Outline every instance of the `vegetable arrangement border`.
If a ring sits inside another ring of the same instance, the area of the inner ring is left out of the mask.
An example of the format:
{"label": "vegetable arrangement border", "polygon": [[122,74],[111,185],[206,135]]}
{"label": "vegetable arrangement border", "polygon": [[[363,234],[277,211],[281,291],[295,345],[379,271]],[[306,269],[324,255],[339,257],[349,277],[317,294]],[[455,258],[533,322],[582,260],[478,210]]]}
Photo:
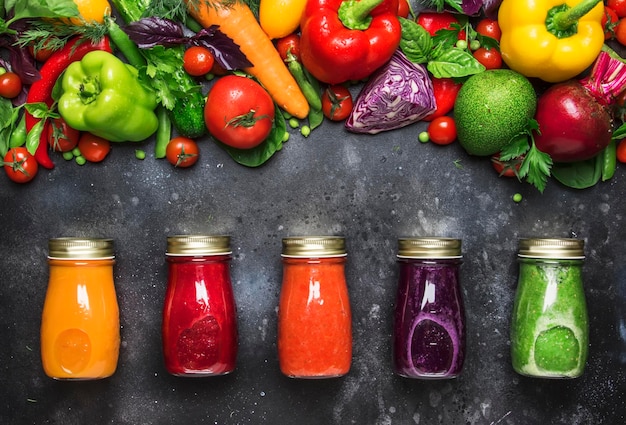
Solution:
{"label": "vegetable arrangement border", "polygon": [[[208,136],[241,165],[258,168],[276,154],[296,130],[305,138],[326,120],[343,121],[345,131],[372,135],[425,121],[427,128],[415,140],[445,145],[457,141],[469,155],[487,156],[500,176],[510,176],[544,190],[550,176],[568,187],[583,189],[612,178],[617,162],[626,161],[626,108],[626,66],[620,54],[626,41],[626,11],[599,0],[328,0],[168,0],[6,0],[0,11],[0,152],[7,176],[17,182],[32,181],[40,168],[54,169],[51,152],[60,152],[64,158],[81,164],[104,160],[112,143],[154,140],[154,158],[165,158],[176,167],[192,166],[198,160],[196,139]],[[531,95],[524,98],[513,87],[531,87]],[[130,124],[119,118],[131,114],[138,118]],[[353,100],[349,87],[358,86],[358,94]],[[146,159],[146,152],[136,149],[137,159]],[[563,105],[576,105],[574,113]]]}

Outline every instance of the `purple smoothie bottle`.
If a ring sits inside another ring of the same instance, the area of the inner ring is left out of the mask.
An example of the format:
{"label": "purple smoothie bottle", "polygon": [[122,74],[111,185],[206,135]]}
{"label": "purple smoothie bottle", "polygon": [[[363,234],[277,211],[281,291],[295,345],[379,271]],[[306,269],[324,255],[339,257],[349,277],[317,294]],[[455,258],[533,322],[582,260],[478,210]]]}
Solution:
{"label": "purple smoothie bottle", "polygon": [[459,270],[462,259],[460,240],[447,238],[403,238],[398,241],[399,280],[395,310],[393,341],[393,367],[396,374],[408,378],[431,379],[447,379],[457,377],[462,370],[465,354],[465,313],[459,281]]}

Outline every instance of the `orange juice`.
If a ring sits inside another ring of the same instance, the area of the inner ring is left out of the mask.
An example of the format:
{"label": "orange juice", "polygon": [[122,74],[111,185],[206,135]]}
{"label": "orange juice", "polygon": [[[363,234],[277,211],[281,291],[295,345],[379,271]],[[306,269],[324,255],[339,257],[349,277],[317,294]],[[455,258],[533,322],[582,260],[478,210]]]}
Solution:
{"label": "orange juice", "polygon": [[101,379],[112,375],[116,371],[120,341],[119,311],[113,278],[113,242],[109,239],[93,239],[59,238],[50,240],[48,261],[50,268],[49,282],[43,309],[41,329],[41,354],[44,371],[49,376],[56,379]]}

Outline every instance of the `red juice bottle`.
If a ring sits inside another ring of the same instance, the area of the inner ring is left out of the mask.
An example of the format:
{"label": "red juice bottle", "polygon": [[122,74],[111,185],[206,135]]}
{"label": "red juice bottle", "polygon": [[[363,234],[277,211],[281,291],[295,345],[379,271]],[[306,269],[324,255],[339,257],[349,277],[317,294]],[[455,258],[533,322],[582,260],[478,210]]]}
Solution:
{"label": "red juice bottle", "polygon": [[207,376],[228,374],[235,369],[238,341],[236,318],[236,309],[230,276],[229,266],[231,257],[230,238],[226,236],[189,235],[168,237],[167,260],[169,265],[168,282],[163,312],[162,338],[165,366],[169,373],[179,376]]}
{"label": "red juice bottle", "polygon": [[465,322],[464,307],[459,282],[459,267],[461,263],[461,241],[457,239],[439,238],[407,238],[399,240],[398,258],[399,266],[399,282],[395,309],[393,345],[393,367],[396,374],[404,377],[426,379],[441,379],[454,378],[461,372],[465,355]]}

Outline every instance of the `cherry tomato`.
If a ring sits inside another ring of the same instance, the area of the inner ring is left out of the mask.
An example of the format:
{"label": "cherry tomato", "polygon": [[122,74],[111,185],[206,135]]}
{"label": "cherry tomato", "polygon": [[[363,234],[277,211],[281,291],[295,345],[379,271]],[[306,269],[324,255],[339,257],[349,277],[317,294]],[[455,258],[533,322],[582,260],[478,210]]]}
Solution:
{"label": "cherry tomato", "polygon": [[409,16],[410,11],[410,7],[408,1],[409,0],[399,0],[398,5],[398,13],[397,15],[401,17],[406,18]]}
{"label": "cherry tomato", "polygon": [[34,59],[40,62],[45,62],[54,52],[54,50],[45,47],[43,48],[37,49],[35,52],[35,49],[33,45],[29,45],[28,48],[29,52]]}
{"label": "cherry tomato", "polygon": [[22,89],[22,82],[20,77],[16,73],[10,72],[6,72],[0,76],[0,96],[8,99],[12,99],[16,97],[21,93]]}
{"label": "cherry tomato", "polygon": [[70,151],[76,147],[80,138],[80,131],[70,127],[62,117],[52,119],[52,122],[47,127],[47,138],[49,145],[54,151],[61,152],[66,152]]}
{"label": "cherry tomato", "polygon": [[516,177],[521,165],[523,158],[517,158],[511,161],[504,162],[500,160],[500,154],[498,153],[491,157],[491,163],[495,171],[502,177]]}
{"label": "cherry tomato", "polygon": [[497,69],[501,68],[503,63],[501,53],[495,48],[487,49],[482,47],[473,52],[474,58],[479,62],[484,65],[486,69]]}
{"label": "cherry tomato", "polygon": [[618,144],[616,153],[617,159],[620,163],[626,163],[626,139],[622,139]]}
{"label": "cherry tomato", "polygon": [[206,48],[199,46],[192,46],[185,50],[183,58],[183,67],[188,74],[194,76],[202,76],[210,72],[215,61],[213,54]]}
{"label": "cherry tomato", "polygon": [[36,176],[38,169],[38,164],[33,155],[31,155],[25,147],[16,147],[14,148],[10,148],[6,154],[3,161],[4,169],[10,180],[19,183],[25,183],[30,181]]}
{"label": "cherry tomato", "polygon": [[604,13],[602,19],[601,24],[604,30],[605,40],[608,40],[613,38],[615,34],[615,28],[619,20],[619,18],[614,10],[608,7],[604,7]]}
{"label": "cherry tomato", "polygon": [[[452,13],[446,12],[422,12],[417,16],[416,22],[426,29],[432,37],[436,32],[442,29],[454,29],[452,24],[459,24],[458,20]],[[458,34],[458,39],[462,40],[466,39],[466,32],[462,29]]]}
{"label": "cherry tomato", "polygon": [[428,116],[423,119],[425,121],[431,121],[435,118],[446,115],[448,113],[453,109],[455,101],[462,84],[450,78],[438,78],[432,77],[433,92],[436,103],[436,110]]}
{"label": "cherry tomato", "polygon": [[615,39],[622,45],[626,46],[626,19],[620,19],[620,20],[615,28],[614,26],[615,35]]}
{"label": "cherry tomato", "polygon": [[616,13],[619,18],[623,18],[626,17],[626,0],[607,0],[605,3],[607,7],[611,8]]}
{"label": "cherry tomato", "polygon": [[94,162],[101,162],[109,153],[111,149],[110,141],[87,132],[83,132],[78,142],[77,146],[81,154],[87,161]]}
{"label": "cherry tomato", "polygon": [[501,38],[501,30],[499,26],[498,21],[493,19],[487,18],[483,18],[485,19],[480,20],[476,26],[476,31],[480,34],[484,36],[493,38],[499,42]]}
{"label": "cherry tomato", "polygon": [[332,85],[327,87],[322,94],[322,111],[325,117],[333,121],[342,121],[348,118],[353,108],[353,101],[351,93],[345,86],[339,85]]}
{"label": "cherry tomato", "polygon": [[280,55],[283,60],[288,60],[288,53],[290,53],[294,56],[297,61],[300,61],[300,36],[294,33],[281,38],[276,41],[276,48]]}
{"label": "cherry tomato", "polygon": [[440,145],[448,145],[455,141],[457,137],[457,132],[455,123],[453,118],[449,116],[441,116],[430,122],[427,129],[431,142]]}
{"label": "cherry tomato", "polygon": [[193,139],[183,136],[179,136],[171,139],[166,148],[166,157],[169,162],[176,167],[184,168],[192,166],[197,162],[199,155],[199,149],[197,144]]}
{"label": "cherry tomato", "polygon": [[219,141],[229,146],[240,149],[249,149],[259,145],[267,138],[272,128],[275,110],[273,100],[265,89],[259,84],[250,78],[234,75],[228,75],[217,80],[209,91],[204,111],[205,123],[210,134]]}

